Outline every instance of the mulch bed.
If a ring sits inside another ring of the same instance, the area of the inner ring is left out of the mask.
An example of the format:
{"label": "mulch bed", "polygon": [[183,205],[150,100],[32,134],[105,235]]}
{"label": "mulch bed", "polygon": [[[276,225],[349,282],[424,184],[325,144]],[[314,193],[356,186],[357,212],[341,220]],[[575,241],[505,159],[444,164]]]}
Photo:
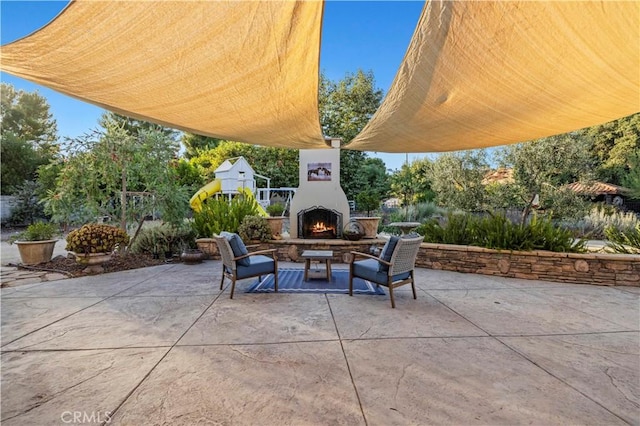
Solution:
{"label": "mulch bed", "polygon": [[[102,265],[104,269],[103,273],[107,273],[140,268],[165,264],[166,263],[181,262],[178,257],[169,260],[159,259],[154,259],[152,256],[143,254],[114,254],[112,259]],[[98,275],[95,273],[87,273],[82,271],[87,267],[77,263],[74,257],[57,256],[49,262],[35,266],[24,267],[20,265],[20,268],[32,270],[40,270],[63,273],[71,277],[75,277],[91,275]]]}

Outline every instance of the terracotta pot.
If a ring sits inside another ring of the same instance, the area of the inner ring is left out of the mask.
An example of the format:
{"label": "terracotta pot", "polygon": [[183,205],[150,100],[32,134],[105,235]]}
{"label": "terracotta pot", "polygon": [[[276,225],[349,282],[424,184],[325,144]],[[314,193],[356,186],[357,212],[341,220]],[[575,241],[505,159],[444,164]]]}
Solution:
{"label": "terracotta pot", "polygon": [[55,245],[58,240],[43,240],[39,241],[16,241],[15,243],[18,247],[22,263],[25,265],[35,265],[41,263],[45,263],[51,260]]}
{"label": "terracotta pot", "polygon": [[367,239],[376,238],[377,236],[377,231],[379,223],[382,217],[356,217],[352,218],[363,226],[365,233],[363,238]]}
{"label": "terracotta pot", "polygon": [[280,240],[282,238],[281,234],[283,226],[284,220],[284,218],[280,217],[268,217],[266,218],[271,229],[272,234],[272,238],[276,240]]}

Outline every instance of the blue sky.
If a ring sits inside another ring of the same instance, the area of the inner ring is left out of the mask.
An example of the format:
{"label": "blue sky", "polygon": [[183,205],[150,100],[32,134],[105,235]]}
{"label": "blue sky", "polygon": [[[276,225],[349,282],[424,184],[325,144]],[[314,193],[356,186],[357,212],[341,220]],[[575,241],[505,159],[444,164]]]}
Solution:
{"label": "blue sky", "polygon": [[[326,1],[324,14],[320,68],[329,79],[336,80],[343,78],[347,72],[354,72],[359,68],[373,71],[376,79],[376,85],[386,93],[392,82],[398,67],[403,57],[423,6],[423,1],[392,2],[374,1]],[[53,115],[57,122],[59,137],[76,137],[97,126],[97,121],[103,110],[94,106],[5,73],[0,73],[1,80],[19,89],[30,91],[36,90],[48,100]],[[67,1],[24,1],[2,0],[0,4],[1,44],[5,44],[27,35],[51,21],[67,5]],[[368,153],[384,160],[388,169],[399,169],[405,160],[405,154],[386,154]],[[418,157],[414,154],[409,154],[409,161]]]}

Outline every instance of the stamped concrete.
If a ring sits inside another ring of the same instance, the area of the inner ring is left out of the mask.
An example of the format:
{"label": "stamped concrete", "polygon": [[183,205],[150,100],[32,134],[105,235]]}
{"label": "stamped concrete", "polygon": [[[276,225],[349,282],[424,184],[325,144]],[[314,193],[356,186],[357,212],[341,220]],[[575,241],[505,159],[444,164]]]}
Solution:
{"label": "stamped concrete", "polygon": [[[67,424],[76,414],[83,423],[192,425],[197,424],[298,425],[353,424],[383,425],[428,424],[640,424],[640,293],[632,289],[524,281],[422,269],[417,269],[418,299],[414,300],[408,287],[396,292],[397,309],[391,309],[388,296],[303,294],[249,294],[243,292],[254,280],[241,280],[231,301],[228,286],[219,291],[221,263],[211,260],[198,265],[166,265],[119,273],[2,288],[2,424]],[[302,267],[284,262],[281,267]]]}

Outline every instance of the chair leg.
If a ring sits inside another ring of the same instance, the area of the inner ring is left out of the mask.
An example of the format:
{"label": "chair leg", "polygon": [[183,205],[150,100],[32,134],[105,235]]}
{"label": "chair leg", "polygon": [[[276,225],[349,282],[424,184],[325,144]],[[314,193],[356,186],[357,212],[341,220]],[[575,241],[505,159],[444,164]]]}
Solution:
{"label": "chair leg", "polygon": [[225,277],[225,275],[224,268],[223,268],[221,280],[220,285],[220,290],[224,289],[223,288],[223,285]]}
{"label": "chair leg", "polygon": [[413,273],[413,271],[411,271],[411,283],[412,287],[413,295],[414,300],[417,299],[416,292],[415,283],[415,279]]}
{"label": "chair leg", "polygon": [[233,296],[235,288],[236,281],[236,277],[234,276],[232,279],[231,291],[230,295],[230,299],[233,299]]}
{"label": "chair leg", "polygon": [[350,265],[349,280],[349,295],[352,296],[353,296],[353,264]]}
{"label": "chair leg", "polygon": [[274,273],[274,291],[277,292],[278,292],[278,276],[277,269]]}
{"label": "chair leg", "polygon": [[391,285],[388,286],[389,290],[390,298],[392,308],[395,308],[395,303],[393,290],[393,286]]}

